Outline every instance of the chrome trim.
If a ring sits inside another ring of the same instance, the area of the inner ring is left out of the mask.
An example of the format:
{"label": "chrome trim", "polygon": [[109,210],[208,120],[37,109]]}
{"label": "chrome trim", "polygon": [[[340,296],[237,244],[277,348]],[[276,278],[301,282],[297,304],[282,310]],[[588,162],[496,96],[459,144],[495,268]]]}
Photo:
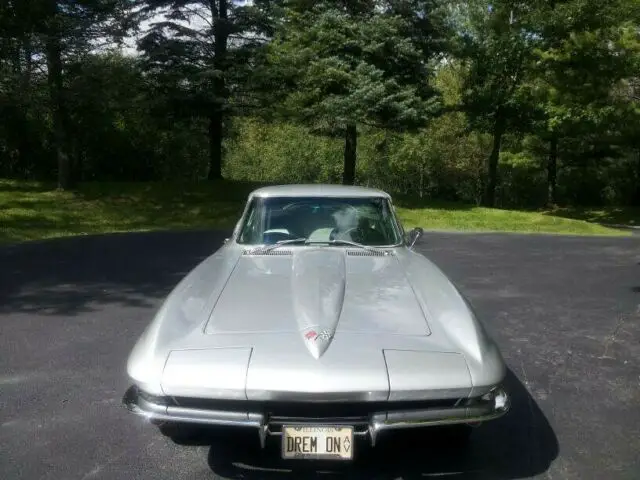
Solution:
{"label": "chrome trim", "polygon": [[[496,387],[480,398],[468,399],[461,404],[448,408],[441,408],[376,412],[370,415],[367,421],[348,419],[314,419],[313,422],[325,425],[344,425],[354,427],[354,435],[359,436],[369,435],[372,447],[374,446],[381,431],[421,427],[479,423],[496,419],[510,411],[510,397],[502,387]],[[155,403],[144,396],[136,387],[132,386],[127,391],[123,399],[123,404],[130,412],[143,417],[150,421],[189,423],[204,425],[250,427],[258,429],[260,444],[264,448],[267,436],[280,436],[281,432],[270,429],[270,425],[308,424],[313,420],[297,421],[292,418],[274,418],[272,422],[263,413],[211,410],[171,406]]]}
{"label": "chrome trim", "polygon": [[264,421],[259,427],[259,435],[260,445],[262,449],[264,449],[266,445],[266,440],[267,436],[269,433],[269,427]]}
{"label": "chrome trim", "polygon": [[264,415],[246,412],[234,412],[170,406],[154,403],[144,398],[136,387],[129,387],[123,399],[123,403],[129,412],[143,417],[150,421],[171,422],[190,423],[204,425],[235,426],[242,426],[258,428],[265,423]]}
{"label": "chrome trim", "polygon": [[373,448],[376,444],[377,438],[379,433],[382,428],[381,429],[381,424],[373,422],[372,421],[369,425],[368,431],[370,438],[371,445]]}

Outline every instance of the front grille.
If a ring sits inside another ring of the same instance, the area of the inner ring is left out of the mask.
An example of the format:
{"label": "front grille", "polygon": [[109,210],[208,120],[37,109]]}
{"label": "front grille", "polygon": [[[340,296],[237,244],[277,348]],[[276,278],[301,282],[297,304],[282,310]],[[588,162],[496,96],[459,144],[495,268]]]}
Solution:
{"label": "front grille", "polygon": [[289,420],[320,420],[325,421],[337,419],[355,421],[366,419],[369,415],[378,412],[390,412],[404,410],[413,410],[447,408],[453,408],[459,399],[407,401],[399,402],[294,402],[272,401],[212,400],[181,397],[171,397],[174,404],[181,407],[197,409],[262,413],[274,421]]}

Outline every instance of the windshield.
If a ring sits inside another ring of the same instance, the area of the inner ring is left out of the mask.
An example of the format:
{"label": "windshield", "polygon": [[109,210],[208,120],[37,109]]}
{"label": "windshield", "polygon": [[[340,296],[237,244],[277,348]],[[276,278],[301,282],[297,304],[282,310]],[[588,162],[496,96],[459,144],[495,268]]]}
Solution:
{"label": "windshield", "polygon": [[279,241],[297,239],[307,239],[309,243],[337,241],[345,240],[369,246],[396,245],[402,243],[402,236],[398,225],[395,220],[389,200],[381,197],[270,197],[252,199],[237,240],[240,244],[264,244],[269,245]]}

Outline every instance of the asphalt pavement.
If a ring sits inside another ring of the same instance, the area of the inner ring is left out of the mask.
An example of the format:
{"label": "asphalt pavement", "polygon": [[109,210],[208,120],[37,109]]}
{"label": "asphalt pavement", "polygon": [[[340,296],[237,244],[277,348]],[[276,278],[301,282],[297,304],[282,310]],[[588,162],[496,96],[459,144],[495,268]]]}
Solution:
{"label": "asphalt pavement", "polygon": [[360,444],[353,465],[316,465],[299,470],[277,461],[277,446],[261,453],[249,439],[239,441],[232,457],[228,442],[206,437],[189,445],[178,445],[120,407],[126,386],[125,361],[131,348],[164,297],[183,275],[222,244],[224,232],[123,234],[62,239],[0,248],[0,479],[201,479],[226,478],[295,480],[302,478],[418,479],[430,477],[496,479],[537,478],[582,479],[640,479],[640,238],[569,237],[533,235],[426,233],[417,248],[437,263],[471,300],[502,349],[509,368],[508,385],[515,398],[510,414],[475,431],[468,449],[457,450],[432,435],[387,436],[372,450]]}

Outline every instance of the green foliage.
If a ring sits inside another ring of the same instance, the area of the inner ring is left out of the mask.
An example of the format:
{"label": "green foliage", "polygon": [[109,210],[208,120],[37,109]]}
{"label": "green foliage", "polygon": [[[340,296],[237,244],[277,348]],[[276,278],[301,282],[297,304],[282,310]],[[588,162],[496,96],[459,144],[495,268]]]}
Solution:
{"label": "green foliage", "polygon": [[122,17],[126,0],[6,0],[0,7],[0,112],[3,120],[0,131],[5,133],[0,138],[0,170],[14,174],[47,176],[57,172],[61,188],[71,183],[71,167],[73,163],[70,157],[72,135],[67,101],[74,96],[66,88],[66,71],[69,64],[85,57],[103,41],[117,43],[121,32],[117,19]]}
{"label": "green foliage", "polygon": [[511,129],[526,129],[527,110],[521,105],[526,98],[526,92],[522,87],[528,78],[532,62],[532,54],[538,40],[532,33],[532,15],[535,10],[535,3],[506,0],[493,1],[473,0],[460,7],[457,33],[455,40],[453,53],[468,66],[468,73],[464,78],[462,89],[462,104],[473,126],[491,133],[498,117],[502,117]]}
{"label": "green foliage", "polygon": [[184,118],[176,115],[163,102],[153,98],[153,91],[138,61],[118,55],[96,56],[87,61],[71,65],[69,71],[69,89],[76,93],[69,101],[74,150],[81,160],[78,166],[80,180],[94,179],[113,180],[198,179],[206,175],[207,162],[206,123],[196,118]]}
{"label": "green foliage", "polygon": [[339,183],[342,174],[341,153],[341,141],[330,138],[309,135],[304,128],[286,123],[268,124],[258,120],[247,119],[236,122],[234,139],[229,141],[228,147],[229,153],[225,166],[225,177],[246,181],[253,181],[271,183],[279,182],[290,183],[311,183],[316,182]]}
{"label": "green foliage", "polygon": [[[640,204],[640,4],[635,0],[568,0],[560,2],[510,0],[454,2],[439,0],[356,1],[258,0],[249,4],[217,0],[6,0],[0,3],[0,177],[55,179],[67,163],[75,180],[121,180],[204,179],[218,166],[227,178],[274,182],[340,182],[345,171],[348,146],[357,147],[358,163],[351,151],[356,181],[424,202],[434,199],[479,204],[493,191],[492,205],[509,206]],[[126,29],[141,32],[140,56],[128,58],[116,52]],[[154,18],[148,29],[140,21]]]}
{"label": "green foliage", "polygon": [[[364,130],[360,137],[359,159],[357,175],[360,184],[382,188],[400,195],[476,202],[478,193],[477,177],[478,161],[486,156],[487,141],[476,134],[466,135],[464,116],[460,113],[450,113],[432,122],[429,128],[416,134],[407,133],[395,134],[374,128]],[[342,172],[342,145],[341,140],[323,136],[312,136],[302,127],[284,123],[268,124],[261,121],[246,120],[237,123],[235,140],[228,145],[229,153],[225,169],[225,177],[272,183],[282,182],[291,183],[339,183]]]}
{"label": "green foliage", "polygon": [[[353,183],[355,178],[358,136],[364,126],[399,131],[419,128],[439,109],[439,102],[430,80],[431,72],[428,66],[433,56],[429,41],[425,41],[427,29],[433,34],[425,2],[392,2],[388,5],[368,1],[350,2],[323,1],[319,2],[288,2],[274,39],[269,45],[266,60],[266,71],[271,72],[263,83],[263,90],[268,90],[277,84],[284,87],[267,96],[274,107],[275,116],[307,126],[312,133],[344,136],[344,152],[343,183]],[[276,102],[275,95],[281,96]]]}
{"label": "green foliage", "polygon": [[614,98],[613,86],[634,74],[640,47],[633,23],[629,21],[623,0],[595,4],[587,8],[582,1],[574,1],[559,5],[555,11],[548,11],[542,25],[543,31],[557,31],[561,29],[562,33],[543,40],[536,52],[536,77],[533,85],[534,97],[543,115],[544,128],[548,131],[570,134],[574,131],[585,131],[604,128],[619,117],[621,109],[625,108],[624,101]]}
{"label": "green foliage", "polygon": [[318,131],[342,130],[348,124],[360,124],[399,129],[422,124],[437,106],[429,80],[429,72],[426,68],[424,53],[408,34],[411,26],[407,19],[390,11],[376,13],[371,2],[354,3],[347,9],[341,9],[341,2],[315,2],[313,8],[289,8],[281,30],[270,46],[269,62],[280,78],[287,87],[287,94],[280,105],[280,110]]}

